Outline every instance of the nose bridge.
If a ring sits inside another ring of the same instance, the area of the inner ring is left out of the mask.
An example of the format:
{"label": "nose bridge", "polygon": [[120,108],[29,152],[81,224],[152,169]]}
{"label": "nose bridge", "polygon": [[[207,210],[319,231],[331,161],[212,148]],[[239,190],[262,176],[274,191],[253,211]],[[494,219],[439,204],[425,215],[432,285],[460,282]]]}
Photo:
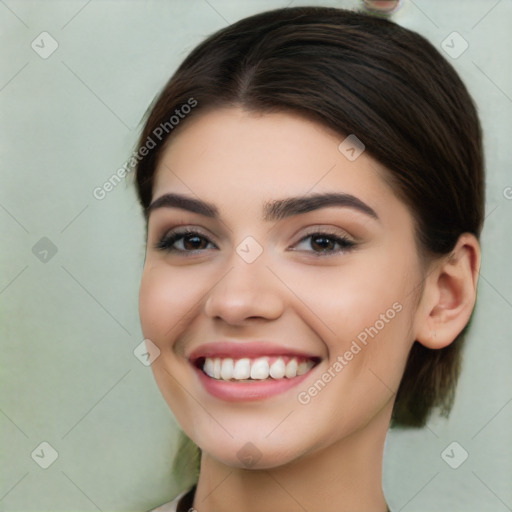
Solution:
{"label": "nose bridge", "polygon": [[222,318],[230,323],[239,323],[250,317],[276,318],[282,313],[283,303],[278,282],[267,267],[267,259],[262,247],[258,244],[259,250],[253,240],[246,239],[234,250],[227,264],[228,270],[220,280],[210,291],[207,298],[205,309],[208,316]]}
{"label": "nose bridge", "polygon": [[226,293],[231,295],[235,298],[249,300],[262,292],[265,288],[272,287],[272,283],[268,282],[271,274],[266,267],[267,261],[263,251],[256,258],[251,250],[244,252],[245,245],[240,244],[233,252],[229,260],[229,271],[216,287],[217,292]]}
{"label": "nose bridge", "polygon": [[263,285],[269,278],[271,274],[267,268],[268,260],[268,251],[264,250],[263,245],[252,236],[246,236],[238,245],[234,247],[227,262],[227,267],[230,269],[223,284],[228,288],[237,289],[242,292],[250,294],[257,293],[260,285]]}

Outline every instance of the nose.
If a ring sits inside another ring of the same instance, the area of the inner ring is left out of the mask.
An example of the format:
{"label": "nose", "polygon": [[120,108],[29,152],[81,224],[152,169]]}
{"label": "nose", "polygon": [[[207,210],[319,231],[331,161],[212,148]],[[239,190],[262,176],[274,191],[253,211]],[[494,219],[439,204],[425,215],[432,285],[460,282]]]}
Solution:
{"label": "nose", "polygon": [[284,291],[281,283],[267,267],[262,257],[252,263],[248,263],[235,253],[231,260],[229,269],[215,286],[210,291],[204,306],[205,312],[211,319],[220,319],[232,325],[243,325],[256,319],[263,320],[275,320],[283,314],[284,308]]}

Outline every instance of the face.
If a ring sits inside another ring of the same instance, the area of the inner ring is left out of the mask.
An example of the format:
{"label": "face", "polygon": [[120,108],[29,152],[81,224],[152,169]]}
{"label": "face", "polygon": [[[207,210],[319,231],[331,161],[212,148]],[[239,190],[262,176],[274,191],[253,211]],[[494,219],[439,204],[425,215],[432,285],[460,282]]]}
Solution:
{"label": "face", "polygon": [[157,346],[160,352],[152,367],[158,386],[184,431],[204,451],[228,466],[244,467],[247,454],[256,468],[276,467],[343,442],[379,421],[386,429],[394,399],[414,336],[416,303],[414,288],[422,279],[414,238],[412,215],[385,181],[386,170],[364,152],[359,157],[341,136],[316,123],[288,113],[258,114],[232,108],[209,112],[190,120],[173,136],[157,167],[148,223],[147,253],[140,290],[140,315],[144,336]]}

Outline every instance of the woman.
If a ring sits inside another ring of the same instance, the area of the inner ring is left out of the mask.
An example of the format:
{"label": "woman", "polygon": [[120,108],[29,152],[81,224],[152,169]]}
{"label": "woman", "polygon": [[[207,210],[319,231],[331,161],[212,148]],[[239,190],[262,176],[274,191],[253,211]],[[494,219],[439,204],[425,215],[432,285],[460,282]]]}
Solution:
{"label": "woman", "polygon": [[140,291],[140,313],[143,332],[154,358],[152,368],[160,389],[187,437],[175,465],[181,475],[200,456],[200,473],[184,484],[184,492],[174,501],[156,510],[241,511],[387,511],[381,480],[383,446],[389,424],[422,427],[434,409],[447,414],[452,404],[464,335],[475,305],[484,205],[484,181],[480,126],[473,102],[454,70],[424,38],[387,20],[338,9],[298,7],[272,11],[246,18],[212,35],[187,57],[152,106],[139,142],[136,175],[139,198],[147,220],[147,251]]}

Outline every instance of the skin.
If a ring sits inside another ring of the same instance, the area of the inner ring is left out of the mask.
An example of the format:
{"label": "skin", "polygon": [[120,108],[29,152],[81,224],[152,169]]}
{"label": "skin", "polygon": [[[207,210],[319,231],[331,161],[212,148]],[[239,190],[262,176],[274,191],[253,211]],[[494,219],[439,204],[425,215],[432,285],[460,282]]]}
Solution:
{"label": "skin", "polygon": [[[237,107],[210,111],[190,119],[172,136],[157,169],[153,191],[154,200],[167,193],[179,193],[215,204],[220,214],[219,221],[176,208],[156,208],[149,214],[147,254],[140,289],[140,315],[144,334],[162,351],[152,366],[158,386],[183,430],[202,450],[201,470],[194,505],[199,512],[308,511],[386,511],[381,474],[383,447],[395,396],[414,339],[433,349],[448,345],[463,328],[473,310],[480,257],[478,242],[471,234],[462,235],[452,254],[424,267],[415,246],[413,217],[384,179],[386,170],[366,153],[351,162],[337,149],[344,137],[314,122],[290,113],[258,114]],[[273,397],[253,402],[228,402],[207,394],[186,356],[202,344],[221,340],[238,342],[263,340],[317,355],[322,360],[299,386]],[[376,211],[378,220],[351,207],[328,207],[276,221],[262,221],[262,206],[265,201],[332,191],[352,194]],[[350,347],[352,342],[397,302],[402,308],[307,405],[299,403],[297,395],[315,383]],[[167,252],[154,247],[162,237],[179,225],[199,230],[206,240],[176,241],[175,247],[189,252]],[[340,247],[332,241],[323,253],[317,238],[306,235],[326,230],[356,243],[352,250],[331,253]],[[240,257],[235,248],[249,235],[264,249],[261,255],[250,265]],[[249,469],[238,456],[249,441],[257,448],[257,462]]]}

